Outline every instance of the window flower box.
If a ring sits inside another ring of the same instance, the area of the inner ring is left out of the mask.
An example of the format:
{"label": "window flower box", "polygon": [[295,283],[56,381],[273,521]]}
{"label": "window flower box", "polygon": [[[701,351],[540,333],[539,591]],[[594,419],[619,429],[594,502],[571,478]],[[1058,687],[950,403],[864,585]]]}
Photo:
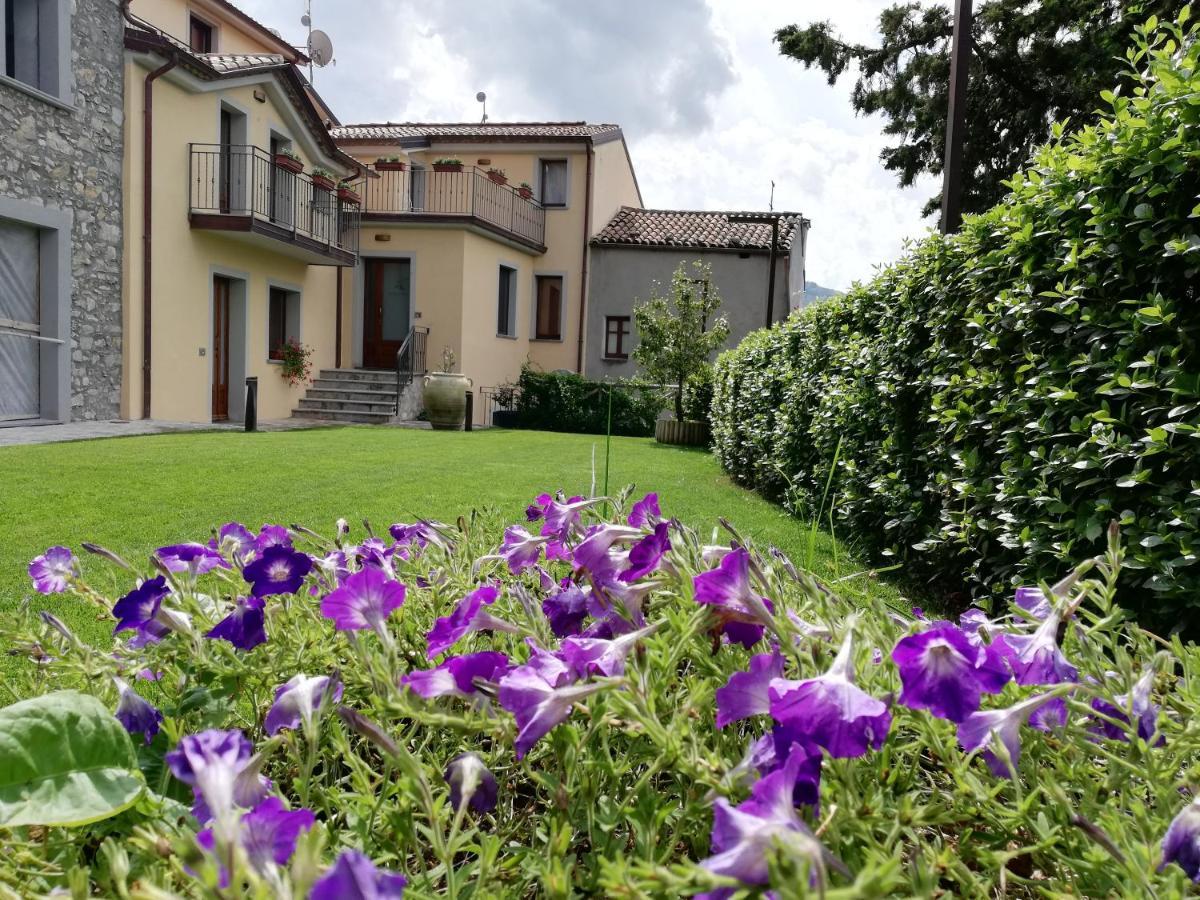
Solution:
{"label": "window flower box", "polygon": [[335,190],[336,186],[335,182],[330,174],[314,171],[311,176],[314,187],[327,192],[331,192]]}
{"label": "window flower box", "polygon": [[533,191],[531,186],[527,183],[523,183],[518,187],[517,191],[520,197],[525,200],[532,200],[533,196]]}
{"label": "window flower box", "polygon": [[296,156],[286,153],[276,153],[274,156],[274,164],[278,167],[283,169],[293,174],[298,174],[303,171],[303,162]]}
{"label": "window flower box", "polygon": [[493,168],[487,170],[487,177],[494,183],[498,185],[507,185],[507,178],[506,173],[498,169]]}
{"label": "window flower box", "polygon": [[433,164],[433,168],[435,172],[460,172],[464,169],[461,160],[453,159],[438,159]]}
{"label": "window flower box", "polygon": [[339,186],[337,194],[339,199],[344,203],[358,206],[361,202],[361,198],[358,192],[347,186]]}
{"label": "window flower box", "polygon": [[376,171],[404,171],[406,168],[406,163],[398,159],[385,159],[381,158],[376,160],[374,167]]}

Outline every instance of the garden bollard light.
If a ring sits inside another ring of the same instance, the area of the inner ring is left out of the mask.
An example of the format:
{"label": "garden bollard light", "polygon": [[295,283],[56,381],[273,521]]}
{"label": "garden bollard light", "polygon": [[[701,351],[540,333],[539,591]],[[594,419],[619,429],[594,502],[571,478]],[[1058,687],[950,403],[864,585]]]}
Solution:
{"label": "garden bollard light", "polygon": [[245,432],[255,432],[257,428],[257,397],[258,379],[254,376],[246,377],[246,390],[244,428]]}
{"label": "garden bollard light", "polygon": [[465,393],[465,406],[464,431],[473,431],[473,394],[470,390]]}

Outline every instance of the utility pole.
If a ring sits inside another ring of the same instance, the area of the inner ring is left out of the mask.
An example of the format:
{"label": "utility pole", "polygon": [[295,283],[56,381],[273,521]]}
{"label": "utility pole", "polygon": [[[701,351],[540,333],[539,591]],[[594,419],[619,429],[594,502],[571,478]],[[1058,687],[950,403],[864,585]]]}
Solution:
{"label": "utility pole", "polygon": [[963,149],[971,39],[972,0],[954,0],[954,19],[952,37],[949,94],[945,148],[940,229],[943,234],[955,233],[961,224]]}
{"label": "utility pole", "polygon": [[773,212],[768,214],[748,215],[729,214],[728,221],[738,223],[756,223],[771,224],[772,230],[769,263],[768,283],[766,309],[766,327],[770,327],[773,323],[773,312],[776,262],[778,253],[778,239],[779,221],[782,214]]}

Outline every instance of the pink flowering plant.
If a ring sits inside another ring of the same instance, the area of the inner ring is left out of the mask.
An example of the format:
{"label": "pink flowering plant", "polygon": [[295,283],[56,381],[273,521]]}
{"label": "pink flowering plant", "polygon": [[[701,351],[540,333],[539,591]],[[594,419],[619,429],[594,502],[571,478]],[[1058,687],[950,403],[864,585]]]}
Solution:
{"label": "pink flowering plant", "polygon": [[[1196,648],[1127,623],[1114,595],[1123,552],[1113,532],[1104,555],[1081,562],[1058,583],[1020,588],[1010,608],[944,619],[858,606],[852,580],[832,587],[726,525],[702,535],[669,516],[653,493],[636,500],[628,493],[609,499],[540,495],[519,524],[473,513],[453,526],[426,520],[355,532],[342,520],[326,535],[297,526],[224,524],[204,540],[163,546],[136,566],[93,544],[51,548],[28,566],[38,600],[13,627],[14,645],[30,659],[13,691],[28,698],[0,711],[0,894],[321,898],[599,896],[1180,896],[1200,874],[1199,681]],[[87,646],[52,613],[66,603],[90,604],[113,623],[114,647]]]}
{"label": "pink flowering plant", "polygon": [[280,347],[278,353],[281,364],[280,375],[293,387],[306,385],[312,383],[312,366],[311,359],[313,352],[313,348],[300,342],[293,338],[289,338]]}

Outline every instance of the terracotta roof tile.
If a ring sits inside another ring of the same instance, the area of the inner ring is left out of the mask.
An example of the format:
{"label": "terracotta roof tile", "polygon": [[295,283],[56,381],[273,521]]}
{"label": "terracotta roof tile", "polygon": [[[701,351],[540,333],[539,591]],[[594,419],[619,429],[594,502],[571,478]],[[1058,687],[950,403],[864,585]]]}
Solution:
{"label": "terracotta roof tile", "polygon": [[[592,241],[599,245],[630,245],[654,247],[675,247],[695,249],[725,249],[770,250],[771,224],[730,222],[729,216],[739,215],[765,215],[765,213],[744,213],[720,211],[662,210],[622,207]],[[789,251],[798,224],[804,220],[800,213],[779,212],[780,219],[778,243],[781,250]]]}
{"label": "terracotta roof tile", "polygon": [[613,124],[592,124],[584,122],[497,122],[493,123],[375,123],[347,125],[332,129],[334,140],[397,140],[409,138],[439,139],[454,138],[476,141],[493,139],[507,141],[541,141],[559,139],[578,140],[620,134],[620,126]]}
{"label": "terracotta roof tile", "polygon": [[271,68],[289,65],[281,54],[196,54],[197,57],[205,61],[216,70],[223,73]]}

